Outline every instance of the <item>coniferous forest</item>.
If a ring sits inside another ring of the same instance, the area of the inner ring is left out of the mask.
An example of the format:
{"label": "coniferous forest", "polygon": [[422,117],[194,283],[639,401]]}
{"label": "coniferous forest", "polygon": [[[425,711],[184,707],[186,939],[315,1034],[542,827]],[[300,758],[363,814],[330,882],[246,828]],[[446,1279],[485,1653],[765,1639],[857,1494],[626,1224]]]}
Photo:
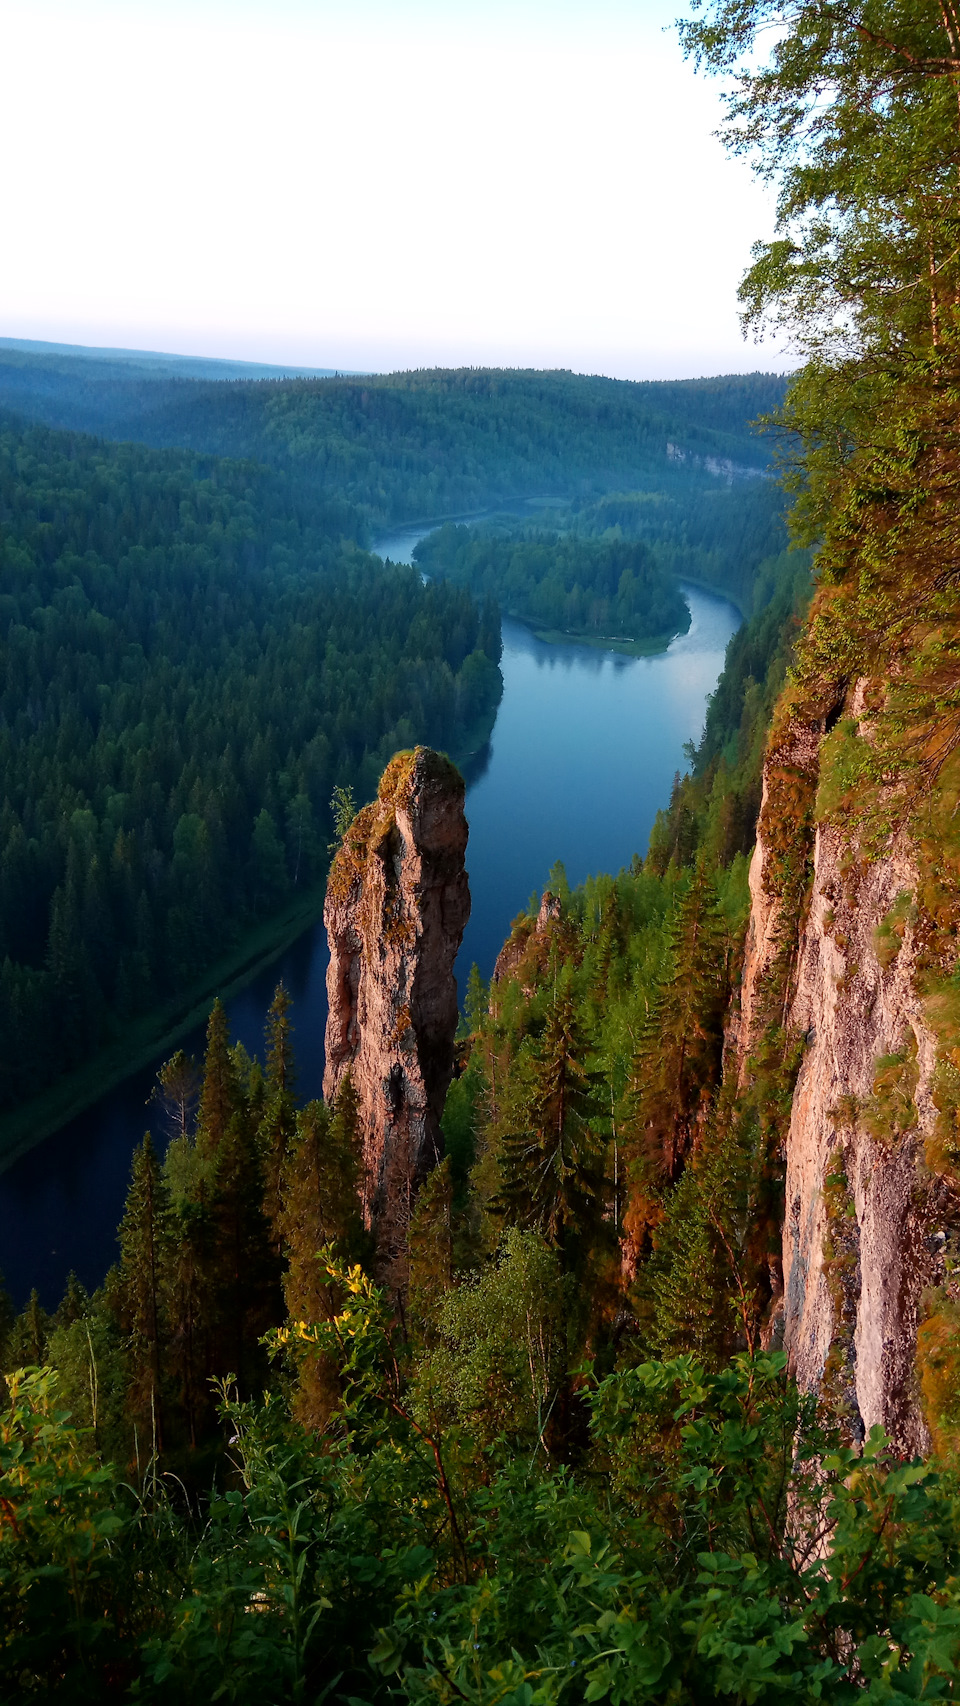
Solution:
{"label": "coniferous forest", "polygon": [[635,383],[556,372],[468,369],[331,379],[213,383],[144,375],[128,365],[0,350],[0,406],[47,425],[261,463],[284,471],[317,495],[345,498],[373,525],[469,512],[508,500],[648,487],[684,470],[696,481],[704,466],[764,469],[770,452],[749,428],[756,417],[775,409],[784,399],[784,379],[762,373],[705,380]]}
{"label": "coniferous forest", "polygon": [[[164,378],[127,363],[1,351],[8,396],[32,413],[111,431],[107,440],[4,418],[0,486],[2,712],[0,739],[0,1110],[16,1108],[123,1037],[126,1023],[162,1012],[165,1024],[190,1010],[213,968],[325,876],[334,788],[367,798],[392,751],[422,741],[464,758],[484,747],[501,697],[499,611],[515,608],[514,588],[495,574],[436,578],[381,562],[362,548],[375,523],[505,493],[542,500],[542,481],[563,485],[576,532],[526,563],[522,611],[535,623],[662,643],[689,620],[675,577],[684,572],[727,591],[749,610],[760,566],[784,545],[781,495],[761,471],[769,450],[751,427],[751,412],[781,400],[783,381],[761,375],[657,387],[546,374],[432,374],[373,381],[219,382]],[[627,470],[646,482],[642,493],[604,499],[610,480]],[[196,448],[155,450],[111,438],[128,433]],[[735,482],[717,458],[728,451],[753,471]],[[651,544],[632,516],[657,513]],[[167,438],[155,423],[177,401]]]}
{"label": "coniferous forest", "polygon": [[444,584],[424,586],[414,570],[385,567],[342,535],[344,505],[315,503],[270,470],[7,424],[0,433],[0,794],[0,1106],[12,1104],[86,1059],[127,1020],[186,989],[256,920],[268,917],[323,876],[332,824],[329,802],[336,785],[369,789],[395,747],[423,739],[462,753],[483,742],[501,693],[499,612]]}
{"label": "coniferous forest", "polygon": [[[443,1118],[444,1152],[411,1202],[402,1251],[386,1273],[361,1210],[365,1136],[350,1074],[329,1104],[298,1098],[296,1012],[278,985],[257,1059],[231,1038],[223,1003],[212,1002],[202,1061],[175,1051],[159,1071],[147,1132],[134,1155],[116,1262],[91,1296],[73,1279],[57,1309],[0,1307],[0,1700],[477,1705],[742,1706],[951,1701],[960,1694],[960,571],[957,564],[959,21],[951,3],[708,0],[680,30],[690,58],[731,80],[727,140],[778,183],[778,228],[743,280],[745,318],[789,328],[806,360],[788,388],[762,377],[632,389],[560,375],[458,373],[218,387],[4,356],[21,414],[3,427],[0,502],[2,568],[3,988],[8,1097],[89,1053],[122,1013],[193,976],[226,939],[323,871],[393,751],[424,740],[456,752],[497,706],[500,611],[587,633],[668,633],[678,572],[728,591],[744,612],[690,761],[630,866],[571,888],[561,865],[514,924],[490,982],[472,973]],[[441,529],[421,554],[430,581],[366,553],[376,523],[530,501],[533,513]],[[793,551],[772,482],[735,474],[765,461],[744,422],[775,410]],[[879,1268],[892,1271],[897,1333],[882,1334]]]}
{"label": "coniferous forest", "polygon": [[415,559],[432,577],[465,586],[496,601],[508,614],[527,620],[536,630],[556,630],[571,636],[661,643],[689,624],[689,612],[674,578],[660,566],[641,541],[591,540],[540,532],[531,538],[494,538],[486,531],[448,523],[416,547]]}

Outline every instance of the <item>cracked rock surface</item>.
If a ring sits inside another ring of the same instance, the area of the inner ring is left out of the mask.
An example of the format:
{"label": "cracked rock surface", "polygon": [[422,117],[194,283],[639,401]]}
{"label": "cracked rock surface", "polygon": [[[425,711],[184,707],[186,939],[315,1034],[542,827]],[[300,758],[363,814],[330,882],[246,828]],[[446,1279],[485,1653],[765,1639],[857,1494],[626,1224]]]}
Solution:
{"label": "cracked rock surface", "polygon": [[453,967],[471,907],[464,861],[467,841],[463,780],[453,763],[427,747],[396,755],[383,774],[376,800],[357,814],[331,866],[324,909],[330,952],[324,1097],[332,1103],[347,1072],[358,1097],[363,1143],[364,1218],[376,1235],[381,1268],[386,1272],[402,1257],[411,1210],[420,1184],[442,1155],[441,1114],[453,1072],[458,1006]]}

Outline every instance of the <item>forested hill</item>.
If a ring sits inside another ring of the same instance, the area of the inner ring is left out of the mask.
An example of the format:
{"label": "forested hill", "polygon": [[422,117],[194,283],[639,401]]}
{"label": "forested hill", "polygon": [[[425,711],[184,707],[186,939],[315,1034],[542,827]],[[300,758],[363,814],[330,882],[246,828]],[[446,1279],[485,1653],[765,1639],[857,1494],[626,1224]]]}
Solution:
{"label": "forested hill", "polygon": [[[60,379],[76,371],[78,363],[95,364],[102,374],[109,368],[112,378],[182,378],[211,381],[333,377],[335,369],[327,367],[312,367],[298,363],[278,365],[249,361],[131,349],[89,346],[0,337],[0,358],[15,367],[18,356],[25,358],[23,364],[28,373],[43,370],[50,376],[59,374]],[[30,378],[25,376],[26,387],[30,388]]]}
{"label": "forested hill", "polygon": [[425,739],[455,752],[486,737],[501,693],[499,616],[479,608],[466,590],[423,584],[416,570],[386,566],[340,537],[351,510],[307,501],[280,471],[0,422],[0,1107],[36,1093],[64,1069],[85,1060],[131,1016],[179,998],[257,921],[269,918],[323,874],[334,785],[369,789],[394,749]]}
{"label": "forested hill", "polygon": [[51,425],[146,443],[261,461],[294,472],[307,486],[348,498],[372,523],[464,513],[509,499],[681,485],[694,469],[730,464],[758,470],[769,460],[769,445],[750,428],[756,417],[781,403],[786,381],[772,373],[659,383],[638,383],[569,373],[482,369],[430,370],[361,378],[215,383],[156,378],[116,362],[0,351],[0,405]]}

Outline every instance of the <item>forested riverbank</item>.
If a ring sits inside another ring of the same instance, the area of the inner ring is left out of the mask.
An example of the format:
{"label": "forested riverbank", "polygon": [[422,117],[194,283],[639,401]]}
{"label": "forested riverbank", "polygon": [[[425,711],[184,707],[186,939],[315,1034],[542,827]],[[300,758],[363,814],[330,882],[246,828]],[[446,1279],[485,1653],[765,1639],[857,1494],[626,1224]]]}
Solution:
{"label": "forested riverbank", "polygon": [[0,1029],[0,1105],[12,1106],[94,1056],[134,1016],[168,1011],[225,956],[247,955],[241,940],[322,880],[332,823],[329,801],[337,784],[364,790],[395,746],[422,736],[461,753],[489,733],[501,691],[499,614],[444,586],[425,586],[414,570],[388,567],[341,539],[331,516],[266,470],[125,446],[8,425],[0,443],[3,687],[0,693]]}
{"label": "forested riverbank", "polygon": [[[227,384],[202,391],[217,419],[243,423],[244,443],[268,464],[101,441],[6,420],[0,477],[3,689],[0,719],[0,1138],[7,1155],[23,1144],[35,1096],[37,1133],[144,1050],[150,1035],[172,1035],[206,991],[285,939],[287,914],[306,915],[301,896],[322,880],[335,786],[365,798],[390,751],[423,740],[464,758],[489,736],[500,693],[497,585],[422,583],[414,570],[382,564],[357,546],[378,503],[365,480],[397,477],[440,431],[486,468],[485,492],[505,473],[515,490],[552,477],[601,493],[613,470],[640,469],[663,528],[679,544],[686,514],[716,489],[724,517],[757,500],[705,466],[723,448],[758,457],[743,410],[777,398],[781,382],[759,376],[680,387],[611,387],[567,375],[436,375],[375,383],[368,399],[309,380],[297,389]],[[157,409],[199,394],[186,382],[125,375],[118,363],[47,361],[1,353],[41,409],[97,420],[92,398],[138,408],[143,436]],[[673,571],[692,551],[661,563],[661,545],[624,540],[624,524],[585,509],[580,558],[638,561],[615,575],[623,608],[611,623],[667,633],[687,620]],[[265,425],[290,405],[312,444],[356,406],[375,425],[376,463],[358,440],[356,480],[328,459],[308,474],[296,457],[274,455]],[[752,586],[765,545],[762,532],[746,523],[741,557],[729,548],[716,578]],[[549,611],[551,575],[565,548],[555,545],[527,568],[530,593]],[[412,482],[400,510],[462,491]],[[701,543],[692,549],[710,579]]]}
{"label": "forested riverbank", "polygon": [[[249,479],[285,479],[298,459],[341,474],[368,519],[397,503],[406,453],[413,496],[490,491],[516,449],[514,498],[562,460],[557,406],[579,398],[579,449],[548,531],[595,568],[626,541],[730,583],[745,617],[643,850],[572,885],[560,865],[515,919],[488,979],[474,972],[458,1018],[452,969],[466,914],[466,790],[447,757],[420,744],[392,753],[370,803],[374,740],[355,755],[365,793],[336,792],[331,888],[331,1026],[326,1098],[299,1095],[290,998],[277,987],[255,1052],[236,1039],[221,1001],[209,1013],[202,1062],[177,1052],[160,1069],[149,1134],[135,1152],[113,1267],[90,1292],[71,1275],[56,1309],[0,1307],[0,1697],[41,1702],[265,1706],[898,1706],[960,1699],[960,251],[957,246],[960,18],[950,2],[707,0],[679,30],[689,56],[724,79],[726,142],[778,190],[771,240],[756,244],[740,295],[747,324],[787,331],[804,357],[781,416],[797,447],[786,471],[797,552],[758,549],[768,495],[757,483],[738,542],[728,409],[766,384],[717,382],[664,389],[670,408],[623,450],[637,485],[623,491],[607,431],[637,427],[633,395],[567,376],[413,375],[392,381],[160,396],[157,428],[280,446]],[[483,534],[452,530],[452,566],[465,548],[465,585],[372,567],[351,536],[320,561],[268,554],[269,607],[332,594],[365,643],[335,651],[349,734],[384,654],[428,697],[433,673],[461,677],[496,619],[474,603],[472,574],[493,565],[500,597],[510,562]],[[72,504],[64,497],[21,549],[13,644],[58,682],[152,586],[91,547],[43,605],[31,601]],[[203,511],[200,641],[209,597],[240,657],[278,656],[233,525],[226,506]],[[239,887],[291,867],[293,818],[273,805],[308,789],[297,745],[277,740],[282,704],[270,728]],[[69,742],[47,755],[42,696],[22,694],[8,756],[49,755],[52,800],[82,745],[97,753],[95,669],[78,668]],[[176,770],[149,817],[166,808],[171,871],[206,821]],[[70,799],[70,842],[54,896],[111,845],[81,834],[94,805]],[[175,538],[195,524],[178,463],[161,453]],[[293,678],[323,717],[322,665],[306,645]],[[246,601],[235,629],[217,569],[219,536]],[[663,675],[667,659],[602,658],[583,649],[593,669]],[[120,589],[115,616],[86,609],[83,574]],[[587,787],[564,794],[563,752],[549,777],[568,817],[590,813]],[[257,714],[272,713],[291,681],[271,671]],[[214,660],[202,705],[227,729]],[[693,678],[696,614],[673,654]],[[388,422],[411,427],[405,450],[381,455]],[[196,742],[232,778],[234,746]],[[715,552],[711,522],[727,503],[728,534]],[[573,647],[544,650],[561,680]],[[160,550],[147,562],[189,594]]]}
{"label": "forested riverbank", "polygon": [[547,493],[565,498],[673,484],[676,489],[715,481],[732,465],[761,471],[770,453],[750,423],[781,404],[786,381],[777,374],[754,373],[702,380],[638,383],[568,373],[496,369],[433,370],[335,379],[213,383],[145,376],[104,362],[0,351],[0,406],[47,424],[160,447],[174,447],[271,466],[315,499],[335,500],[354,517],[341,528],[366,544],[374,531],[396,522],[469,513]]}

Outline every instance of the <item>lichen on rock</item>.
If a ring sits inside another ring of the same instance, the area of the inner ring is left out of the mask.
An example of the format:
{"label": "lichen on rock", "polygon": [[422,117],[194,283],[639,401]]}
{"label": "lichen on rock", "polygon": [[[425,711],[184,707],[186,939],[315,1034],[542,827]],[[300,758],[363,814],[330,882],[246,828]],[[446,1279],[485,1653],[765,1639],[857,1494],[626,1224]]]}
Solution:
{"label": "lichen on rock", "polygon": [[[870,744],[862,716],[869,683],[855,679],[828,712],[816,695],[789,708],[792,737],[772,740],[751,880],[753,902],[743,989],[739,1068],[741,1083],[749,1080],[763,1030],[776,1020],[785,1036],[803,1037],[804,1048],[784,1139],[784,1341],[800,1385],[843,1400],[855,1436],[880,1423],[902,1451],[922,1450],[929,1437],[919,1398],[915,1352],[925,1290],[937,1277],[929,1242],[936,1189],[923,1165],[924,1141],[936,1122],[933,1092],[938,1050],[920,986],[921,939],[913,897],[920,881],[916,842],[905,825],[868,841],[871,814],[846,806],[848,780],[856,793],[866,760],[847,751],[854,739]],[[785,835],[781,778],[791,775],[799,808],[792,851]]]}
{"label": "lichen on rock", "polygon": [[364,1156],[364,1220],[375,1232],[382,1273],[401,1284],[407,1227],[418,1187],[442,1153],[440,1119],[453,1070],[458,1008],[453,966],[471,906],[464,862],[467,840],[463,778],[449,759],[427,747],[397,754],[384,771],[376,799],[359,813],[346,832],[330,870],[324,913],[330,948],[324,1097],[332,1102],[348,1072],[358,1097]]}

